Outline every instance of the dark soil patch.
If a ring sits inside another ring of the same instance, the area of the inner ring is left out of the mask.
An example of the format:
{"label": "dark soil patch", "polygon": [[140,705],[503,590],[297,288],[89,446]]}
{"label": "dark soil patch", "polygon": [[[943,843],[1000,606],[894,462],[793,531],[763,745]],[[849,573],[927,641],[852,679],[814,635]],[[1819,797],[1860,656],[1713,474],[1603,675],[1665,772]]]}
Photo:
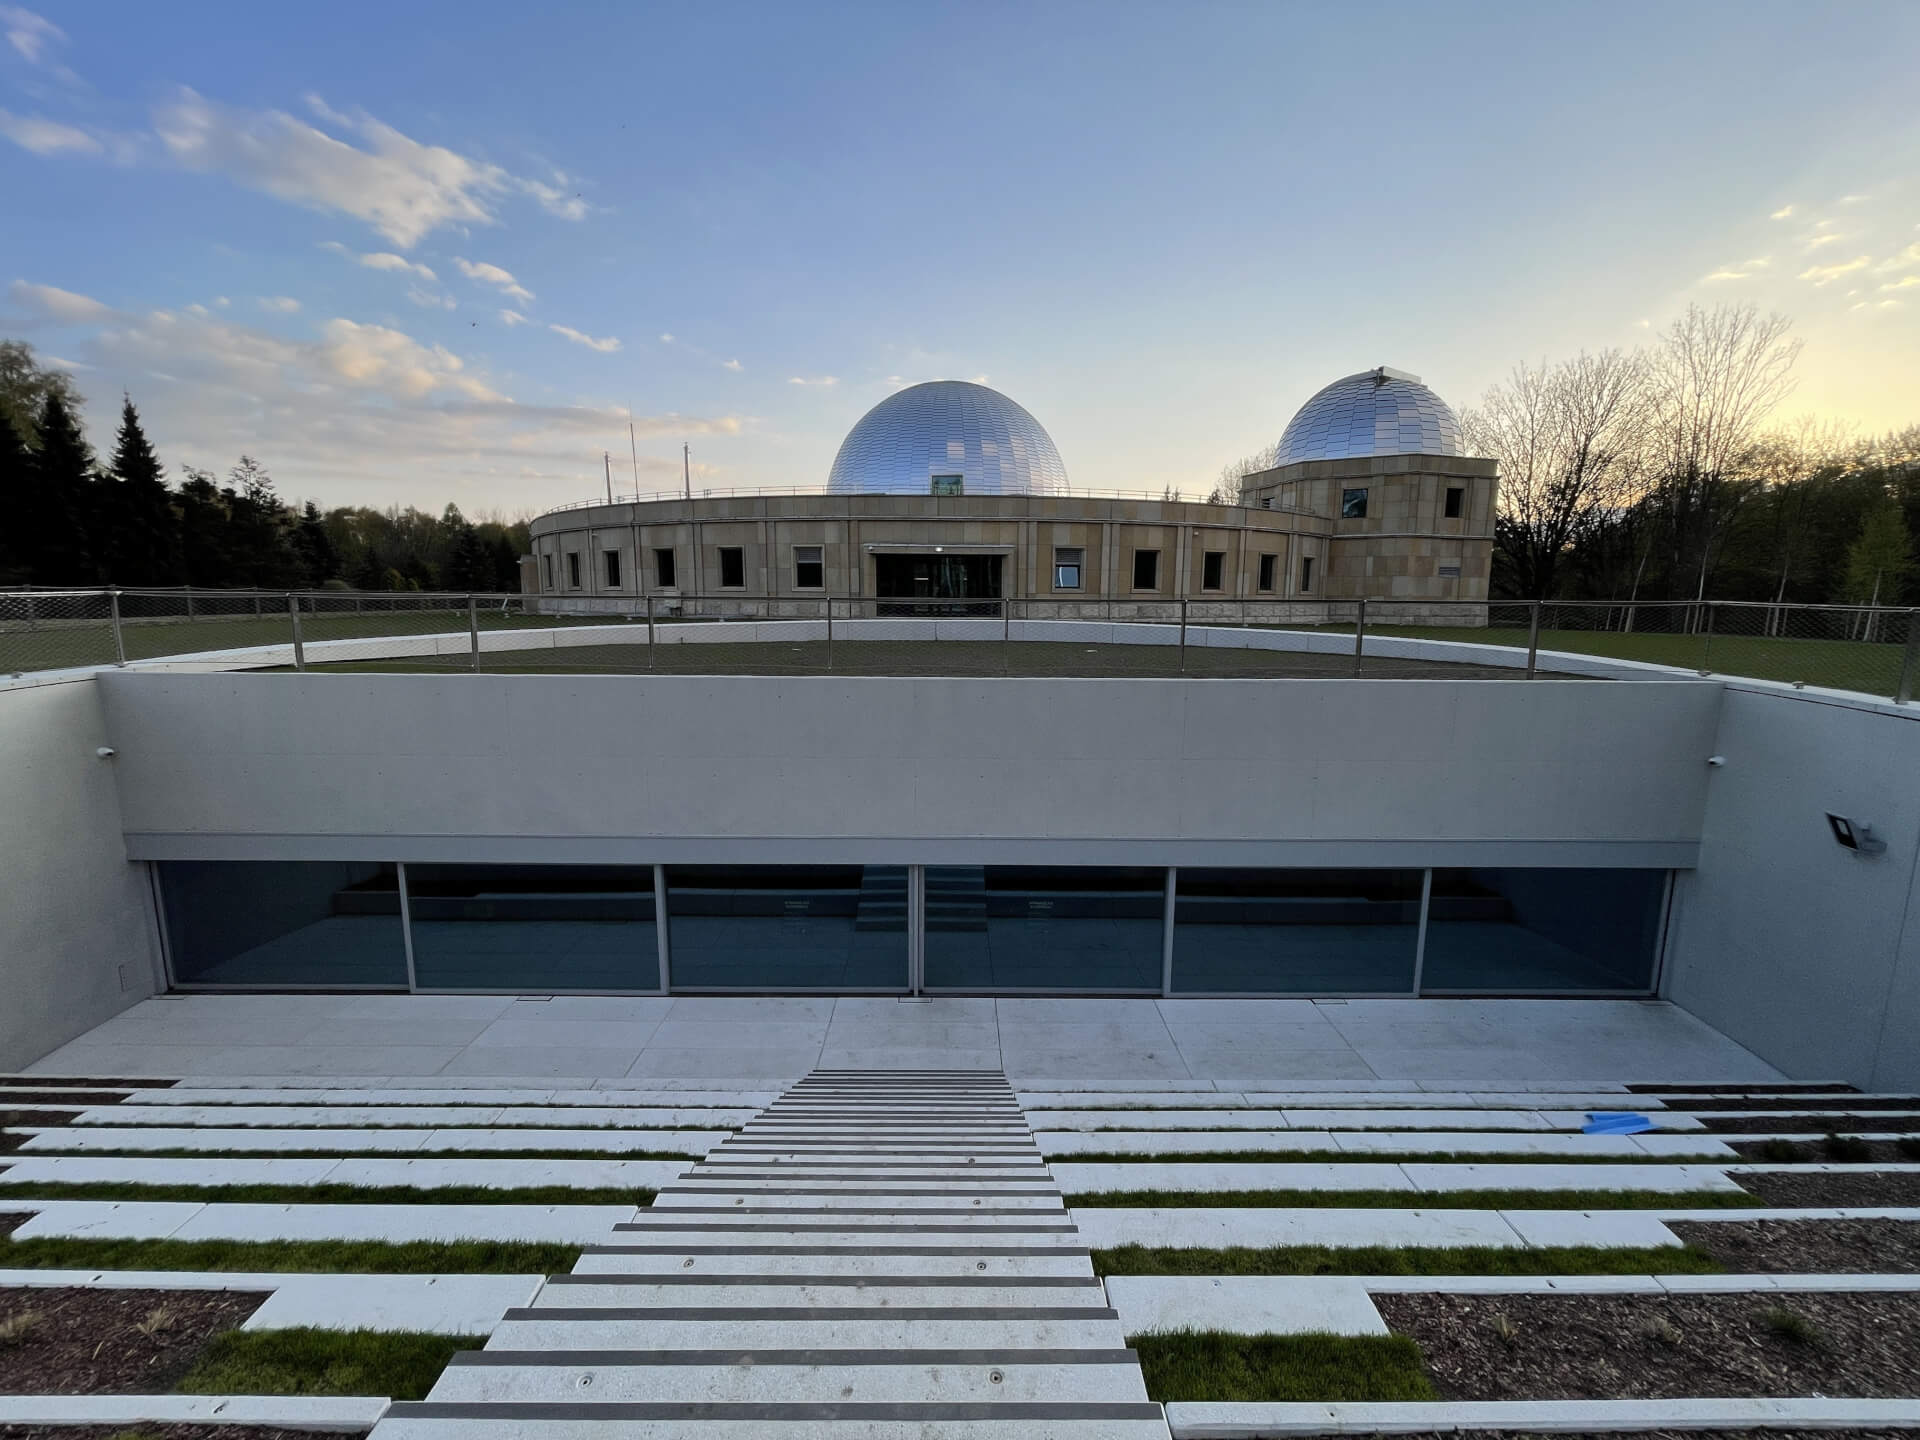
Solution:
{"label": "dark soil patch", "polygon": [[106,1106],[121,1104],[129,1098],[127,1092],[66,1089],[62,1090],[33,1090],[9,1089],[0,1093],[8,1102],[16,1104],[63,1104]]}
{"label": "dark soil patch", "polygon": [[[175,1386],[215,1336],[239,1325],[268,1297],[263,1293],[75,1288],[12,1288],[0,1290],[0,1394],[62,1394],[165,1393]],[[36,1316],[10,1343],[4,1338],[9,1321],[17,1325],[22,1315]]]}
{"label": "dark soil patch", "polygon": [[71,1124],[79,1111],[43,1111],[0,1109],[0,1127],[58,1126]]}
{"label": "dark soil patch", "polygon": [[1706,1132],[1716,1133],[1800,1134],[1821,1135],[1836,1131],[1865,1131],[1873,1133],[1920,1133],[1920,1113],[1875,1113],[1857,1120],[1830,1113],[1806,1114],[1702,1115],[1699,1122]]}
{"label": "dark soil patch", "polygon": [[1735,1181],[1769,1205],[1820,1207],[1920,1207],[1920,1172],[1794,1172],[1766,1171],[1734,1175]]}
{"label": "dark soil patch", "polygon": [[1920,1294],[1795,1294],[1785,1295],[1377,1295],[1374,1301],[1392,1329],[1419,1342],[1430,1377],[1443,1398],[1466,1400],[1667,1398],[1738,1396],[1903,1397],[1920,1389]]}
{"label": "dark soil patch", "polygon": [[[1913,1440],[1912,1430],[1873,1430],[1851,1429],[1812,1430],[1769,1430],[1661,1430],[1630,1432],[1553,1432],[1553,1440]],[[1535,1440],[1523,1432],[1507,1431],[1461,1430],[1446,1432],[1394,1432],[1394,1440]],[[0,1430],[0,1440],[10,1440],[5,1431]]]}
{"label": "dark soil patch", "polygon": [[[1744,1096],[1730,1099],[1724,1104],[1707,1104],[1699,1108],[1773,1112],[1786,1111],[1806,1111],[1810,1102],[1803,1096]],[[1831,1109],[1848,1113],[1892,1111],[1911,1111],[1916,1107],[1913,1097],[1884,1096],[1876,1097],[1849,1095],[1829,1103]]]}
{"label": "dark soil patch", "polygon": [[1626,1091],[1637,1094],[1671,1095],[1858,1094],[1857,1087],[1843,1083],[1796,1084],[1792,1083],[1750,1083],[1746,1084],[1627,1084]]}
{"label": "dark soil patch", "polygon": [[31,1136],[9,1131],[0,1131],[0,1153],[9,1153],[20,1148]]}
{"label": "dark soil patch", "polygon": [[119,1077],[0,1076],[0,1089],[24,1088],[29,1089],[78,1089],[101,1088],[132,1090],[139,1089],[172,1088],[179,1083],[177,1079],[138,1079]]}
{"label": "dark soil patch", "polygon": [[1898,1140],[1871,1141],[1847,1137],[1830,1136],[1820,1140],[1775,1140],[1730,1142],[1730,1146],[1746,1161],[1766,1163],[1920,1163],[1920,1137],[1909,1137]]}
{"label": "dark soil patch", "polygon": [[12,1213],[0,1213],[0,1239],[9,1236],[15,1230],[32,1218],[32,1214]]}
{"label": "dark soil patch", "polygon": [[[142,1423],[131,1426],[0,1426],[0,1440],[314,1440],[314,1432],[232,1425],[162,1424]],[[364,1440],[367,1431],[328,1431],[329,1440]],[[1826,1432],[1825,1440],[1844,1440],[1844,1432]]]}
{"label": "dark soil patch", "polygon": [[1871,1219],[1863,1220],[1777,1220],[1710,1223],[1675,1221],[1668,1225],[1692,1250],[1704,1252],[1733,1273],[1826,1274],[1851,1273],[1920,1274],[1920,1222]]}

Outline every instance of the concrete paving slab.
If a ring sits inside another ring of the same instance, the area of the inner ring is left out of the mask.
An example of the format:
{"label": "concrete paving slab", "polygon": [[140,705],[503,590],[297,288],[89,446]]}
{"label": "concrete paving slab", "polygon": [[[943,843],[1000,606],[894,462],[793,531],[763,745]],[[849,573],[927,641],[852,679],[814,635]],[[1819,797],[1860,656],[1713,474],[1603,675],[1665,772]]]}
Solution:
{"label": "concrete paving slab", "polygon": [[[794,1283],[775,1277],[600,1275],[554,1277],[533,1303],[535,1308],[691,1309],[698,1308],[730,1309],[743,1313],[762,1308],[805,1307],[833,1310],[863,1309],[1019,1307],[1080,1308],[1103,1315],[1109,1304],[1098,1280],[1069,1277],[1030,1277],[1032,1283],[1016,1283],[1004,1277],[964,1277],[950,1282],[939,1277],[850,1277],[843,1283]],[[988,1279],[995,1283],[975,1284],[971,1279]]]}
{"label": "concrete paving slab", "polygon": [[250,1330],[303,1327],[421,1332],[458,1335],[489,1334],[507,1310],[528,1304],[545,1279],[535,1275],[450,1274],[444,1275],[309,1275],[282,1276],[274,1294],[240,1328]]}
{"label": "concrete paving slab", "polygon": [[1271,1440],[1284,1436],[1504,1430],[1525,1434],[1752,1429],[1855,1429],[1920,1427],[1920,1401],[1912,1400],[1732,1399],[1455,1402],[1169,1403],[1164,1410],[1174,1440]]}
{"label": "concrete paving slab", "polygon": [[1005,1276],[1091,1277],[1093,1273],[1086,1251],[1062,1249],[1051,1253],[1001,1255],[955,1250],[948,1253],[877,1253],[860,1246],[860,1253],[831,1253],[823,1248],[790,1250],[784,1253],[706,1253],[715,1247],[701,1247],[698,1253],[664,1250],[655,1254],[587,1252],[575,1265],[573,1274],[720,1275],[946,1276],[950,1277]]}
{"label": "concrete paving slab", "polygon": [[[1528,1243],[1499,1212],[1466,1210],[1174,1208],[1080,1208],[1070,1211],[1083,1243],[1095,1249],[1130,1245],[1182,1248],[1271,1247],[1306,1245],[1353,1246],[1518,1246]],[[1636,1240],[1611,1243],[1646,1243]]]}
{"label": "concrete paving slab", "polygon": [[1523,1189],[1548,1190],[1598,1190],[1741,1193],[1741,1187],[1718,1168],[1674,1163],[1561,1165],[1546,1162],[1526,1164],[1448,1164],[1408,1163],[1402,1168],[1414,1187],[1424,1191]]}
{"label": "concrete paving slab", "polygon": [[122,1395],[94,1396],[44,1395],[0,1395],[0,1426],[129,1426],[149,1424],[224,1424],[293,1429],[324,1433],[360,1433],[375,1424],[388,1408],[388,1399],[354,1397]]}
{"label": "concrete paving slab", "polygon": [[[1499,1213],[1529,1247],[1584,1246],[1612,1246],[1657,1247],[1682,1243],[1655,1214],[1642,1211],[1583,1211],[1516,1210]],[[1685,1219],[1700,1214],[1721,1212],[1685,1212]]]}
{"label": "concrete paving slab", "polygon": [[1186,1330],[1215,1330],[1248,1335],[1320,1332],[1347,1335],[1387,1334],[1388,1328],[1361,1282],[1353,1277],[1199,1276],[1132,1276],[1108,1278],[1105,1287],[1125,1333],[1130,1336]]}
{"label": "concrete paving slab", "polygon": [[672,1182],[687,1168],[682,1161],[555,1159],[353,1159],[340,1160],[328,1177],[330,1183],[369,1186],[411,1186],[422,1189],[468,1185],[502,1189],[564,1186],[577,1189],[630,1187],[651,1189]]}
{"label": "concrete paving slab", "polygon": [[629,1319],[582,1313],[593,1318],[563,1318],[564,1312],[521,1310],[510,1313],[495,1329],[489,1348],[501,1350],[849,1350],[978,1349],[987,1344],[1000,1349],[1101,1349],[1113,1346],[1119,1338],[1117,1323],[1106,1311],[1094,1312],[1109,1318],[1020,1318],[1020,1313],[981,1312],[980,1318],[933,1318],[879,1314],[854,1318],[819,1310],[810,1318],[763,1319],[722,1310],[706,1312],[711,1318],[694,1319],[682,1311],[632,1312]]}
{"label": "concrete paving slab", "polygon": [[[436,1132],[426,1129],[405,1130],[363,1129],[270,1130],[243,1128],[182,1128],[147,1126],[125,1128],[101,1126],[62,1126],[42,1130],[20,1148],[20,1155],[43,1150],[76,1151],[105,1150],[193,1150],[214,1153],[227,1150],[295,1151],[370,1150],[406,1153],[423,1147]],[[458,1135],[481,1135],[489,1132],[459,1130]]]}
{"label": "concrete paving slab", "polygon": [[197,1202],[89,1201],[81,1200],[41,1201],[24,1199],[6,1201],[8,1210],[34,1212],[34,1217],[13,1231],[14,1240],[56,1236],[148,1239],[173,1237],[207,1207]]}
{"label": "concrete paving slab", "polygon": [[[707,1352],[697,1364],[646,1363],[639,1355],[629,1364],[593,1363],[591,1367],[535,1352],[486,1352],[486,1363],[454,1363],[439,1378],[432,1393],[435,1401],[472,1403],[578,1401],[582,1374],[591,1376],[591,1392],[598,1403],[656,1400],[666,1394],[699,1404],[780,1403],[956,1403],[993,1404],[1146,1401],[1145,1389],[1137,1362],[1123,1350],[1084,1352],[1080,1363],[1023,1363],[1018,1354],[997,1360],[982,1352],[938,1352],[920,1362],[910,1354],[871,1363],[816,1363],[817,1352]],[[1090,1357],[1102,1354],[1112,1357],[1102,1364]]]}
{"label": "concrete paving slab", "polygon": [[1195,1161],[1173,1164],[1145,1162],[1091,1163],[1056,1162],[1051,1168],[1061,1190],[1069,1195],[1119,1191],[1159,1191],[1204,1193],[1259,1190],[1409,1190],[1443,1188],[1435,1185],[1416,1186],[1399,1164],[1221,1163]]}
{"label": "concrete paving slab", "polygon": [[[585,1244],[605,1241],[613,1226],[635,1213],[628,1206],[408,1205],[288,1205],[210,1204],[191,1208],[193,1213],[165,1233],[181,1239],[280,1240],[385,1240],[389,1241],[483,1239]],[[33,1233],[128,1235],[147,1234],[107,1214],[86,1218],[84,1229],[76,1221],[53,1221],[59,1228],[37,1230]],[[42,1225],[56,1208],[95,1202],[59,1202],[45,1207],[30,1225]]]}
{"label": "concrete paving slab", "polygon": [[333,1159],[222,1159],[214,1157],[174,1158],[80,1156],[27,1159],[9,1165],[0,1179],[9,1184],[96,1183],[113,1182],[134,1184],[228,1186],[264,1184],[309,1185],[322,1183],[341,1162]]}
{"label": "concrete paving slab", "polygon": [[1041,1152],[1049,1157],[1085,1154],[1123,1153],[1144,1155],[1226,1153],[1263,1150],[1284,1151],[1323,1151],[1337,1156],[1342,1148],[1330,1132],[1241,1130],[1229,1132],[1185,1131],[1035,1131],[1034,1139]]}

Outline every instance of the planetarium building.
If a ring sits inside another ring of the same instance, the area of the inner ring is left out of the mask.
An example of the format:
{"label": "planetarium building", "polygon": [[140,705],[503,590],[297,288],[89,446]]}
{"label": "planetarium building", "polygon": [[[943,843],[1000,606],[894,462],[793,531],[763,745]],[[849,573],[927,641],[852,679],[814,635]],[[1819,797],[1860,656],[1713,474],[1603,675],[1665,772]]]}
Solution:
{"label": "planetarium building", "polygon": [[831,597],[866,615],[956,608],[967,614],[1017,600],[1028,614],[1068,613],[1093,601],[1115,616],[1152,613],[1176,602],[1304,623],[1326,618],[1329,603],[1365,598],[1437,603],[1431,618],[1471,622],[1469,603],[1487,599],[1496,493],[1496,463],[1464,456],[1457,417],[1418,377],[1382,367],[1338,379],[1303,404],[1279,438],[1276,467],[1243,477],[1236,504],[1168,499],[1074,483],[1054,441],[1037,417],[1006,395],[974,382],[934,381],[905,388],[875,405],[846,435],[819,490],[764,492],[713,491],[584,503],[537,517],[522,586],[549,613],[799,615]]}

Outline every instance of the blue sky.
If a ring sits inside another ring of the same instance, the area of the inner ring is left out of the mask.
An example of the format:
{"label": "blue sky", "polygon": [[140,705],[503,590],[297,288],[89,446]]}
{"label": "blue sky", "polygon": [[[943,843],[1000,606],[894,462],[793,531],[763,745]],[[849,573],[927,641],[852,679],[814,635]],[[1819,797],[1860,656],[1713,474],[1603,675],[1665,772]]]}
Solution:
{"label": "blue sky", "polygon": [[600,488],[603,448],[630,489],[629,415],[645,491],[678,485],[681,442],[693,445],[697,486],[820,486],[845,429],[895,386],[933,377],[981,378],[1027,405],[1056,438],[1075,486],[1204,490],[1225,462],[1267,444],[1321,383],[1381,363],[1417,372],[1458,407],[1524,359],[1644,342],[1690,302],[1747,301],[1791,315],[1806,346],[1785,416],[1815,411],[1877,430],[1920,420],[1920,117],[1912,96],[1920,4],[1190,4],[513,6],[454,4],[0,6],[0,329],[73,366],[104,442],[120,389],[131,390],[166,461],[225,469],[243,449],[266,462],[290,497],[514,512],[585,497]]}

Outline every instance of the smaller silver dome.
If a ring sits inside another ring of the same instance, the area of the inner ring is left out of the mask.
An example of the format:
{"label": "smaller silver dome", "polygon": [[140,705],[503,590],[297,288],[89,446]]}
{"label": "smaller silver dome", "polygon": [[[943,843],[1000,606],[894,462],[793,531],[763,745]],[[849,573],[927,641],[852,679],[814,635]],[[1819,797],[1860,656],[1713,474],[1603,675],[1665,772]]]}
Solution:
{"label": "smaller silver dome", "polygon": [[1460,424],[1451,409],[1416,376],[1382,367],[1342,378],[1323,388],[1305,403],[1288,424],[1278,444],[1277,467],[1304,461],[1404,454],[1461,455]]}

